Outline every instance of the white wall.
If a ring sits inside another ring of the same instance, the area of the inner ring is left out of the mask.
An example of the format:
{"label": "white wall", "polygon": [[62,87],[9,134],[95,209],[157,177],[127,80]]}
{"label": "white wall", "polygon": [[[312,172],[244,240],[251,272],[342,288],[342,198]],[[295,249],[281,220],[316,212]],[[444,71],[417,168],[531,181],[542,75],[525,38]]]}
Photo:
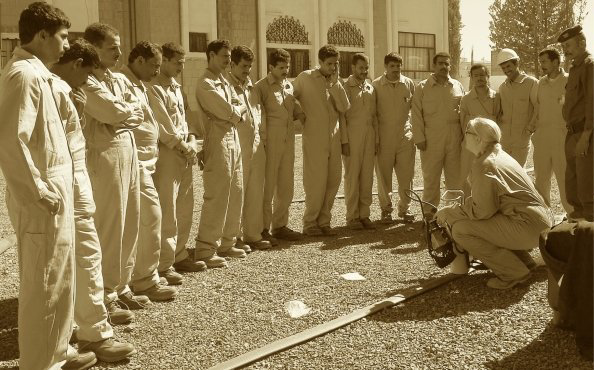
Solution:
{"label": "white wall", "polygon": [[[436,35],[436,52],[444,51],[448,51],[447,34],[447,24],[444,24],[444,19],[447,23],[447,8],[444,7],[445,2],[441,0],[393,0],[393,5],[396,5],[395,12],[397,16],[398,32],[428,33]],[[397,36],[393,43],[398,44]]]}
{"label": "white wall", "polygon": [[63,10],[70,20],[72,24],[70,31],[77,32],[83,32],[89,24],[100,21],[99,20],[98,0],[47,0],[47,2]]}

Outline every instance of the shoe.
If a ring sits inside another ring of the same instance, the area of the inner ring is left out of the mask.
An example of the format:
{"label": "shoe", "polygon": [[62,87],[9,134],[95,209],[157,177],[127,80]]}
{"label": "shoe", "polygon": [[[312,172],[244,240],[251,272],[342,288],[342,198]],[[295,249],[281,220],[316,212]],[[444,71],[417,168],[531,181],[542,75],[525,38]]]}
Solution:
{"label": "shoe", "polygon": [[291,241],[295,241],[300,240],[303,238],[302,234],[292,230],[286,226],[282,226],[284,227],[277,228],[272,230],[272,234],[274,238],[281,239]]}
{"label": "shoe", "polygon": [[315,226],[313,226],[303,230],[303,234],[307,236],[319,236],[324,235],[322,231],[319,227]]}
{"label": "shoe", "polygon": [[360,223],[361,223],[364,229],[371,230],[375,230],[376,228],[375,226],[368,217],[366,218],[360,219]]}
{"label": "shoe", "polygon": [[351,230],[361,230],[364,228],[360,220],[358,219],[353,219],[355,220],[348,221],[347,224],[347,228],[349,228]]}
{"label": "shoe", "polygon": [[206,257],[202,258],[199,258],[200,261],[204,262],[208,269],[209,268],[216,268],[227,267],[227,263],[225,258],[217,256],[218,255],[214,255]]}
{"label": "shoe", "polygon": [[111,302],[106,304],[106,306],[108,317],[108,321],[113,325],[126,325],[132,322],[134,318],[134,314],[129,310],[121,308],[115,300]]}
{"label": "shoe", "polygon": [[217,251],[217,255],[221,257],[240,258],[244,258],[247,256],[245,251],[241,249],[234,247],[230,247],[230,248],[223,250],[221,250]]}
{"label": "shoe", "polygon": [[323,226],[319,229],[321,229],[323,235],[326,236],[335,236],[337,235],[336,231],[329,226]]}
{"label": "shoe", "polygon": [[[183,283],[183,279],[182,275],[177,272],[176,271],[172,266],[171,268],[167,269],[168,270],[158,272],[160,279],[164,279],[168,285],[180,285]],[[200,266],[204,266],[204,269],[206,269],[206,265],[204,263],[200,263]]]}
{"label": "shoe", "polygon": [[520,278],[513,280],[508,281],[504,281],[496,277],[488,280],[487,285],[490,288],[502,290],[510,289],[519,284],[524,282],[530,278],[531,274],[529,272],[528,274]]}
{"label": "shoe", "polygon": [[381,218],[381,222],[385,224],[388,224],[393,222],[391,211],[382,211]]}
{"label": "shoe", "polygon": [[236,242],[234,247],[242,250],[246,253],[251,253],[252,251],[251,246],[247,244],[240,238],[238,238]]}
{"label": "shoe", "polygon": [[110,363],[121,361],[130,357],[136,353],[136,350],[132,344],[118,341],[112,338],[108,338],[97,342],[79,342],[79,350],[82,349],[86,351],[90,351],[95,354],[96,358],[101,361]]}
{"label": "shoe", "polygon": [[62,367],[62,369],[71,370],[83,370],[87,369],[91,367],[97,363],[97,358],[94,352],[78,352],[76,351],[68,355],[65,363]]}
{"label": "shoe", "polygon": [[146,296],[151,301],[156,301],[160,302],[173,300],[178,294],[178,290],[174,287],[170,286],[166,286],[158,284],[156,284],[151,287],[145,290],[141,291],[134,291],[135,295]]}
{"label": "shoe", "polygon": [[278,240],[270,234],[269,230],[268,229],[264,229],[262,233],[261,232],[262,239],[268,241],[273,246],[277,246],[278,244]]}
{"label": "shoe", "polygon": [[151,302],[149,298],[145,296],[141,295],[135,295],[130,291],[126,293],[118,296],[118,303],[122,308],[126,308],[130,310],[134,310],[143,309],[149,306]]}
{"label": "shoe", "polygon": [[524,250],[512,250],[512,251],[530,271],[532,271],[539,267],[539,266],[529,253],[528,251]]}
{"label": "shoe", "polygon": [[174,262],[173,266],[177,272],[198,272],[206,270],[207,267],[205,263],[201,261],[196,261],[190,257],[188,257],[183,260],[175,263]]}
{"label": "shoe", "polygon": [[249,247],[253,250],[266,250],[271,248],[272,246],[270,242],[266,240],[260,239],[262,240],[252,242],[248,242]]}
{"label": "shoe", "polygon": [[[405,223],[411,223],[415,221],[415,215],[408,210],[404,211],[402,211],[398,212],[398,217],[402,219]],[[433,217],[434,216],[430,217],[433,218]]]}

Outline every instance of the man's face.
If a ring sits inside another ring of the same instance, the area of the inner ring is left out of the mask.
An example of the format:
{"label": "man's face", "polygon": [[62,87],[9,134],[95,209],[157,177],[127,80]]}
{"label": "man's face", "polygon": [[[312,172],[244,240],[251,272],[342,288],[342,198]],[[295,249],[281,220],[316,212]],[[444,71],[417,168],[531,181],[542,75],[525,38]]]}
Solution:
{"label": "man's face", "polygon": [[500,67],[505,75],[510,79],[514,77],[518,72],[518,63],[513,60],[509,60],[500,64]]}
{"label": "man's face", "polygon": [[269,65],[270,71],[273,76],[277,81],[281,81],[287,78],[289,72],[290,64],[291,63],[280,61],[276,63],[276,66]]}
{"label": "man's face", "polygon": [[437,75],[448,78],[451,67],[450,64],[450,58],[443,56],[438,56],[434,64],[434,73]]}
{"label": "man's face", "polygon": [[361,81],[365,80],[367,78],[369,69],[369,63],[365,60],[363,60],[359,59],[353,67],[353,74],[355,78]]}
{"label": "man's face", "polygon": [[585,50],[585,40],[579,40],[578,37],[574,37],[561,43],[562,48],[564,54],[567,59],[573,61],[577,57],[581,55]]}
{"label": "man's face", "polygon": [[180,54],[175,53],[171,58],[162,58],[162,62],[160,70],[162,74],[169,78],[174,78],[178,76],[183,71],[185,63],[185,56]]}
{"label": "man's face", "polygon": [[101,63],[105,68],[111,68],[115,66],[121,55],[120,42],[120,37],[117,35],[108,34],[103,41],[99,47],[95,47],[99,55]]}
{"label": "man's face", "polygon": [[161,66],[162,60],[162,56],[159,52],[156,55],[150,58],[146,59],[142,57],[138,57],[136,61],[136,71],[140,80],[146,82],[150,82],[154,77],[158,75]]}
{"label": "man's face", "polygon": [[231,61],[231,57],[230,50],[227,48],[223,48],[218,51],[218,53],[210,52],[210,58],[212,62],[217,69],[221,71],[225,70],[229,65]]}
{"label": "man's face", "polygon": [[250,73],[252,67],[253,61],[246,61],[246,60],[242,58],[238,64],[231,62],[231,73],[237,78],[241,81],[245,81],[248,77]]}
{"label": "man's face", "polygon": [[487,73],[484,68],[475,68],[471,73],[471,77],[473,85],[473,86],[478,87],[483,87],[487,86],[489,78],[488,74]]}
{"label": "man's face", "polygon": [[400,78],[402,63],[400,62],[395,61],[391,61],[384,65],[386,74],[388,79],[394,81],[399,79]]}
{"label": "man's face", "polygon": [[47,52],[47,62],[54,63],[58,61],[63,55],[65,51],[69,49],[68,34],[68,28],[62,27],[52,35],[50,35],[45,31],[40,31],[44,33],[45,39],[45,44]]}
{"label": "man's face", "polygon": [[320,66],[320,72],[326,77],[330,76],[338,71],[339,64],[339,60],[338,56],[334,57],[330,57],[323,60],[319,60]]}
{"label": "man's face", "polygon": [[551,72],[559,70],[559,66],[560,62],[559,60],[553,60],[555,61],[550,60],[547,54],[543,54],[538,58],[540,66],[544,74],[550,74]]}

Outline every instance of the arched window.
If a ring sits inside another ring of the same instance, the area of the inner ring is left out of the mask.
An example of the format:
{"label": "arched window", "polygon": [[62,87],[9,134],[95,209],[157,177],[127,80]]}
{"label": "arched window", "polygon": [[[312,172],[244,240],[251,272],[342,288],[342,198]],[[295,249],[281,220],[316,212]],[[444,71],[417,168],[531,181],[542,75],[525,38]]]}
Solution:
{"label": "arched window", "polygon": [[351,62],[353,55],[359,52],[364,52],[365,42],[362,32],[356,25],[349,21],[345,20],[339,20],[328,29],[327,36],[328,43],[334,45],[338,46],[340,53],[340,77],[346,78],[350,75],[351,69]]}
{"label": "arched window", "polygon": [[293,78],[303,71],[309,69],[310,64],[309,59],[310,48],[309,35],[304,26],[299,20],[291,16],[278,16],[267,26],[266,31],[267,52],[268,56],[275,48],[282,48],[288,51],[291,56],[290,68],[288,77]]}

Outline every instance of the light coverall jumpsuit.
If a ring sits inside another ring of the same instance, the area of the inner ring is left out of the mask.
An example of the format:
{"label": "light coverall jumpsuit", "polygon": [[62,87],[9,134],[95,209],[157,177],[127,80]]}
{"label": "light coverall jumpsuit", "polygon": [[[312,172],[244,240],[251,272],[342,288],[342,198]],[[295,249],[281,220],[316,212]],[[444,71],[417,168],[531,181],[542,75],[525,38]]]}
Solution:
{"label": "light coverall jumpsuit", "polygon": [[86,144],[81,125],[79,114],[83,114],[84,106],[75,107],[72,89],[64,80],[55,80],[54,85],[54,93],[65,128],[68,142],[74,166],[74,205],[75,239],[76,279],[74,318],[79,328],[77,338],[82,341],[96,342],[113,337],[113,330],[108,321],[107,311],[104,302],[104,291],[101,267],[101,248],[94,221],[95,205],[93,197],[91,184],[86,165]]}
{"label": "light coverall jumpsuit", "polygon": [[158,194],[153,181],[152,175],[155,171],[158,154],[159,126],[150,107],[147,88],[134,74],[128,66],[123,66],[121,70],[125,82],[129,90],[142,107],[144,115],[144,122],[133,131],[136,145],[139,169],[140,201],[140,218],[138,240],[136,251],[136,256],[131,283],[132,287],[135,291],[143,291],[159,284],[158,268],[161,245],[161,208]]}
{"label": "light coverall jumpsuit", "polygon": [[551,227],[553,219],[552,214],[535,188],[531,179],[517,162],[497,145],[494,152],[489,151],[474,160],[471,172],[471,181],[472,193],[463,206],[456,206],[444,209],[447,223],[452,226],[452,236],[457,245],[489,267],[497,277],[504,281],[516,280],[529,274],[529,269],[516,254],[520,254],[538,246],[540,233]]}
{"label": "light coverall jumpsuit", "polygon": [[219,247],[221,251],[226,251],[234,246],[240,231],[241,210],[242,202],[242,174],[241,151],[237,129],[238,125],[246,124],[240,114],[240,108],[241,102],[234,89],[222,74],[216,75],[207,69],[199,80],[196,94],[199,105],[203,113],[202,117],[205,128],[203,184],[204,188],[203,203],[198,233],[196,240],[195,260],[206,259],[214,255]]}
{"label": "light coverall jumpsuit", "polygon": [[450,190],[461,189],[460,172],[460,157],[462,137],[459,118],[459,109],[460,101],[465,92],[461,83],[450,77],[444,85],[440,85],[433,74],[428,79],[421,81],[417,87],[413,96],[412,117],[413,139],[416,144],[426,141],[426,150],[420,152],[424,186],[422,199],[438,208],[440,201],[440,183],[442,170],[444,174],[446,189]]}
{"label": "light coverall jumpsuit", "polygon": [[262,119],[266,127],[266,136],[265,141],[266,161],[263,214],[263,229],[277,229],[287,226],[289,219],[289,209],[293,199],[294,190],[295,131],[293,122],[302,111],[300,106],[294,96],[293,85],[287,80],[276,82],[273,76],[270,74],[256,83],[256,90],[261,101]]}
{"label": "light coverall jumpsuit", "polygon": [[[3,115],[0,127],[0,166],[7,184],[6,201],[9,216],[17,237],[20,281],[18,312],[18,336],[20,357],[19,366],[23,370],[59,369],[66,359],[68,345],[73,323],[75,266],[74,250],[73,167],[63,124],[52,91],[56,79],[39,59],[23,49],[16,47],[12,58],[4,69],[0,81],[0,111]],[[60,198],[60,210],[53,216],[38,202],[52,192]]]}
{"label": "light coverall jumpsuit", "polygon": [[569,75],[563,71],[554,79],[550,79],[547,75],[542,77],[532,91],[532,100],[535,104],[535,114],[533,118],[532,137],[532,142],[534,146],[533,159],[535,178],[535,186],[544,199],[546,204],[550,206],[550,199],[551,177],[554,172],[558,187],[562,206],[569,215],[573,209],[567,201],[565,186],[566,159],[565,154],[565,138],[567,134],[566,123],[562,115],[562,109],[565,96],[565,87]]}
{"label": "light coverall jumpsuit", "polygon": [[264,187],[266,167],[266,155],[264,145],[266,138],[265,122],[261,118],[260,97],[255,91],[251,79],[248,77],[245,83],[241,83],[236,77],[229,73],[229,80],[240,100],[247,108],[246,122],[238,126],[238,132],[241,148],[243,183],[243,200],[241,224],[241,233],[237,237],[242,236],[244,242],[248,243],[262,240],[262,232],[264,228],[263,216]]}
{"label": "light coverall jumpsuit", "polygon": [[385,74],[373,81],[376,97],[377,111],[379,151],[376,158],[376,172],[380,205],[383,214],[393,212],[392,199],[392,173],[395,172],[397,176],[399,197],[398,208],[399,213],[409,211],[410,199],[405,195],[405,191],[411,189],[414,173],[416,149],[412,139],[411,110],[412,100],[415,90],[414,82],[408,77],[401,75],[399,80],[394,82],[388,80]]}
{"label": "light coverall jumpsuit", "polygon": [[461,145],[461,160],[460,179],[465,196],[470,196],[470,183],[468,178],[475,155],[466,148],[466,137],[465,135],[468,123],[471,120],[478,117],[485,118],[495,121],[497,116],[498,103],[496,105],[496,92],[488,87],[488,94],[486,98],[480,99],[475,87],[462,97],[460,104],[460,121],[462,133],[464,138]]}
{"label": "light coverall jumpsuit", "polygon": [[[193,166],[188,163],[185,156],[175,148],[182,141],[187,142],[190,131],[186,117],[181,85],[173,78],[167,78],[160,73],[151,83],[148,93],[151,108],[159,125],[159,154],[153,179],[158,193],[162,212],[161,229],[161,247],[158,271],[163,272],[172,267],[174,263],[184,261],[188,256],[186,245],[188,241],[192,223],[194,204],[193,173]],[[193,129],[190,133],[197,134]]]}
{"label": "light coverall jumpsuit", "polygon": [[87,97],[85,108],[85,126],[83,130],[87,143],[87,167],[90,177],[96,206],[95,223],[102,251],[102,267],[106,304],[116,300],[117,296],[128,292],[136,255],[140,214],[139,171],[135,140],[132,131],[139,126],[133,115],[134,108],[138,103],[133,97],[124,76],[107,70],[103,76],[91,75],[83,88]]}
{"label": "light coverall jumpsuit", "polygon": [[530,146],[530,140],[531,134],[529,130],[531,122],[535,113],[534,104],[531,98],[531,92],[538,82],[535,78],[524,73],[521,73],[513,82],[508,79],[499,87],[499,92],[501,107],[500,116],[498,122],[500,126],[502,134],[501,139],[501,144],[504,150],[510,154],[521,166],[525,166]]}
{"label": "light coverall jumpsuit", "polygon": [[348,144],[348,134],[345,128],[339,122],[339,113],[345,113],[350,106],[346,93],[340,81],[331,86],[321,72],[317,69],[302,71],[294,81],[295,96],[299,101],[306,117],[302,139],[303,153],[303,182],[305,193],[305,209],[303,219],[303,230],[318,227],[329,227],[331,220],[331,212],[335,197],[340,186],[342,167],[341,160],[341,144]]}
{"label": "light coverall jumpsuit", "polygon": [[344,116],[349,139],[350,155],[342,157],[345,169],[344,180],[345,201],[347,210],[346,219],[347,223],[362,219],[369,218],[372,199],[373,175],[375,152],[375,147],[378,142],[375,96],[374,87],[366,80],[361,83],[352,74],[346,81],[344,86],[350,105]]}

